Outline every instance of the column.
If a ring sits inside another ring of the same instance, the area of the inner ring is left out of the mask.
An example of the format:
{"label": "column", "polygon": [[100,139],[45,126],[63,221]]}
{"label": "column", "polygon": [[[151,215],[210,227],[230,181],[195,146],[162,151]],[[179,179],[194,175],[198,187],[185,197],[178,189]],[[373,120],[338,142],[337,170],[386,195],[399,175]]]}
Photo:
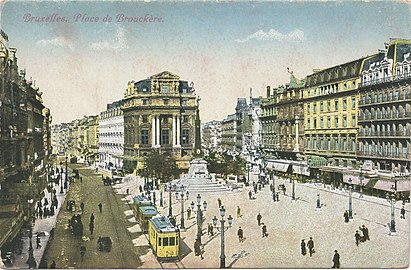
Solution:
{"label": "column", "polygon": [[152,147],[155,147],[156,145],[156,122],[155,124],[156,120],[156,117],[154,115],[150,118],[152,118]]}
{"label": "column", "polygon": [[173,148],[176,147],[176,117],[174,114],[172,117],[172,136],[173,144]]}
{"label": "column", "polygon": [[296,141],[294,151],[297,152],[299,151],[299,119],[297,115],[295,122],[296,127],[295,132],[295,143]]}
{"label": "column", "polygon": [[176,145],[177,147],[181,147],[180,140],[180,133],[181,125],[181,121],[180,117],[177,116],[176,121],[177,119],[177,138],[176,142],[177,141]]}
{"label": "column", "polygon": [[158,114],[156,124],[157,128],[155,129],[157,129],[156,133],[157,137],[157,147],[160,147],[160,132],[161,134],[160,125],[160,118]]}

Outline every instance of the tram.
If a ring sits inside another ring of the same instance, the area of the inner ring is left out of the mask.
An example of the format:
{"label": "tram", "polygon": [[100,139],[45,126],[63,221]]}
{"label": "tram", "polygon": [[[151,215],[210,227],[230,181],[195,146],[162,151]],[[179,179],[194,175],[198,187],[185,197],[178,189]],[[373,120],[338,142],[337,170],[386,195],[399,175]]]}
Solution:
{"label": "tram", "polygon": [[140,227],[143,233],[149,232],[148,231],[148,224],[150,219],[155,216],[159,214],[159,213],[155,207],[150,205],[151,206],[140,206],[139,209],[138,222],[139,220]]}
{"label": "tram", "polygon": [[140,206],[149,206],[153,204],[151,202],[148,198],[143,195],[137,195],[134,197],[133,208],[133,212],[136,219],[137,220],[139,220],[139,210]]}
{"label": "tram", "polygon": [[157,259],[162,260],[173,260],[178,259],[179,255],[180,247],[180,233],[178,229],[172,225],[169,219],[165,216],[157,215],[149,220],[149,242]]}

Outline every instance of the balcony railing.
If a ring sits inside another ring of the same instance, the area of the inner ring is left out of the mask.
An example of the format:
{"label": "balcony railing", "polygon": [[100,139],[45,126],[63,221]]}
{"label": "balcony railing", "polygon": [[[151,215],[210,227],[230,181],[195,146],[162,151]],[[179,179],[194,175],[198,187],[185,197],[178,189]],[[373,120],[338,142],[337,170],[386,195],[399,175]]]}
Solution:
{"label": "balcony railing", "polygon": [[376,114],[360,114],[358,119],[360,120],[358,121],[377,120],[383,120],[398,119],[402,119],[411,118],[411,112],[398,112],[392,113],[379,114],[375,115]]}
{"label": "balcony railing", "polygon": [[394,82],[403,80],[411,77],[411,73],[407,73],[397,76],[394,77],[392,76],[376,79],[374,79],[370,81],[362,82],[360,84],[361,87],[378,84],[389,82]]}
{"label": "balcony railing", "polygon": [[359,105],[375,104],[380,103],[390,102],[403,101],[408,101],[411,99],[411,95],[407,94],[402,94],[398,96],[389,96],[381,98],[382,97],[374,98],[368,98],[362,99],[359,101]]}
{"label": "balcony railing", "polygon": [[357,154],[361,156],[378,157],[393,158],[408,159],[408,161],[411,157],[411,154],[407,153],[398,153],[387,151],[358,151]]}
{"label": "balcony railing", "polygon": [[361,137],[373,137],[392,136],[396,137],[411,136],[411,131],[408,131],[408,130],[404,132],[396,131],[383,131],[365,132],[360,132],[357,134]]}

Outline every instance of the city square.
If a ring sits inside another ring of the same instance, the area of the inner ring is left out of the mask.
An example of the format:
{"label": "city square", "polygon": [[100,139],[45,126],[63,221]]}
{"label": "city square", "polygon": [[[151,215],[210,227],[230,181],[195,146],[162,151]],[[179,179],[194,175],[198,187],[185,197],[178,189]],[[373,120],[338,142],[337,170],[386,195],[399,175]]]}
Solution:
{"label": "city square", "polygon": [[[0,60],[0,268],[15,269],[58,268],[62,269],[259,268],[408,268],[410,256],[411,86],[411,33],[409,28],[391,26],[409,23],[411,6],[402,2],[349,3],[239,2],[104,2],[19,2],[1,4]],[[356,25],[367,25],[365,32]]]}

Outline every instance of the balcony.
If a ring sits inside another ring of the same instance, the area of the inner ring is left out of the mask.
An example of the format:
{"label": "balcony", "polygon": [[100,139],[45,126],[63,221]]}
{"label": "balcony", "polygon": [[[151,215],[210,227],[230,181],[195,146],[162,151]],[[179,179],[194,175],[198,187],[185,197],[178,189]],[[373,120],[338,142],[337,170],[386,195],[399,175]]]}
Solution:
{"label": "balcony", "polygon": [[378,79],[370,80],[372,81],[362,82],[360,83],[360,87],[365,87],[367,86],[379,84],[391,82],[395,82],[411,78],[411,73],[405,73],[407,74],[402,74],[398,76],[393,77],[393,76],[386,77]]}
{"label": "balcony", "polygon": [[398,153],[387,151],[358,151],[357,154],[358,156],[375,158],[386,159],[401,159],[410,160],[411,158],[411,154],[407,153]]}
{"label": "balcony", "polygon": [[378,115],[372,114],[374,115],[368,114],[360,114],[358,118],[358,121],[361,122],[374,121],[378,120],[382,121],[391,120],[406,120],[411,119],[411,112],[395,112],[397,113],[393,113],[377,114]]}
{"label": "balcony", "polygon": [[410,137],[411,135],[411,131],[406,130],[405,132],[393,131],[383,131],[365,132],[359,132],[358,135],[360,137]]}

